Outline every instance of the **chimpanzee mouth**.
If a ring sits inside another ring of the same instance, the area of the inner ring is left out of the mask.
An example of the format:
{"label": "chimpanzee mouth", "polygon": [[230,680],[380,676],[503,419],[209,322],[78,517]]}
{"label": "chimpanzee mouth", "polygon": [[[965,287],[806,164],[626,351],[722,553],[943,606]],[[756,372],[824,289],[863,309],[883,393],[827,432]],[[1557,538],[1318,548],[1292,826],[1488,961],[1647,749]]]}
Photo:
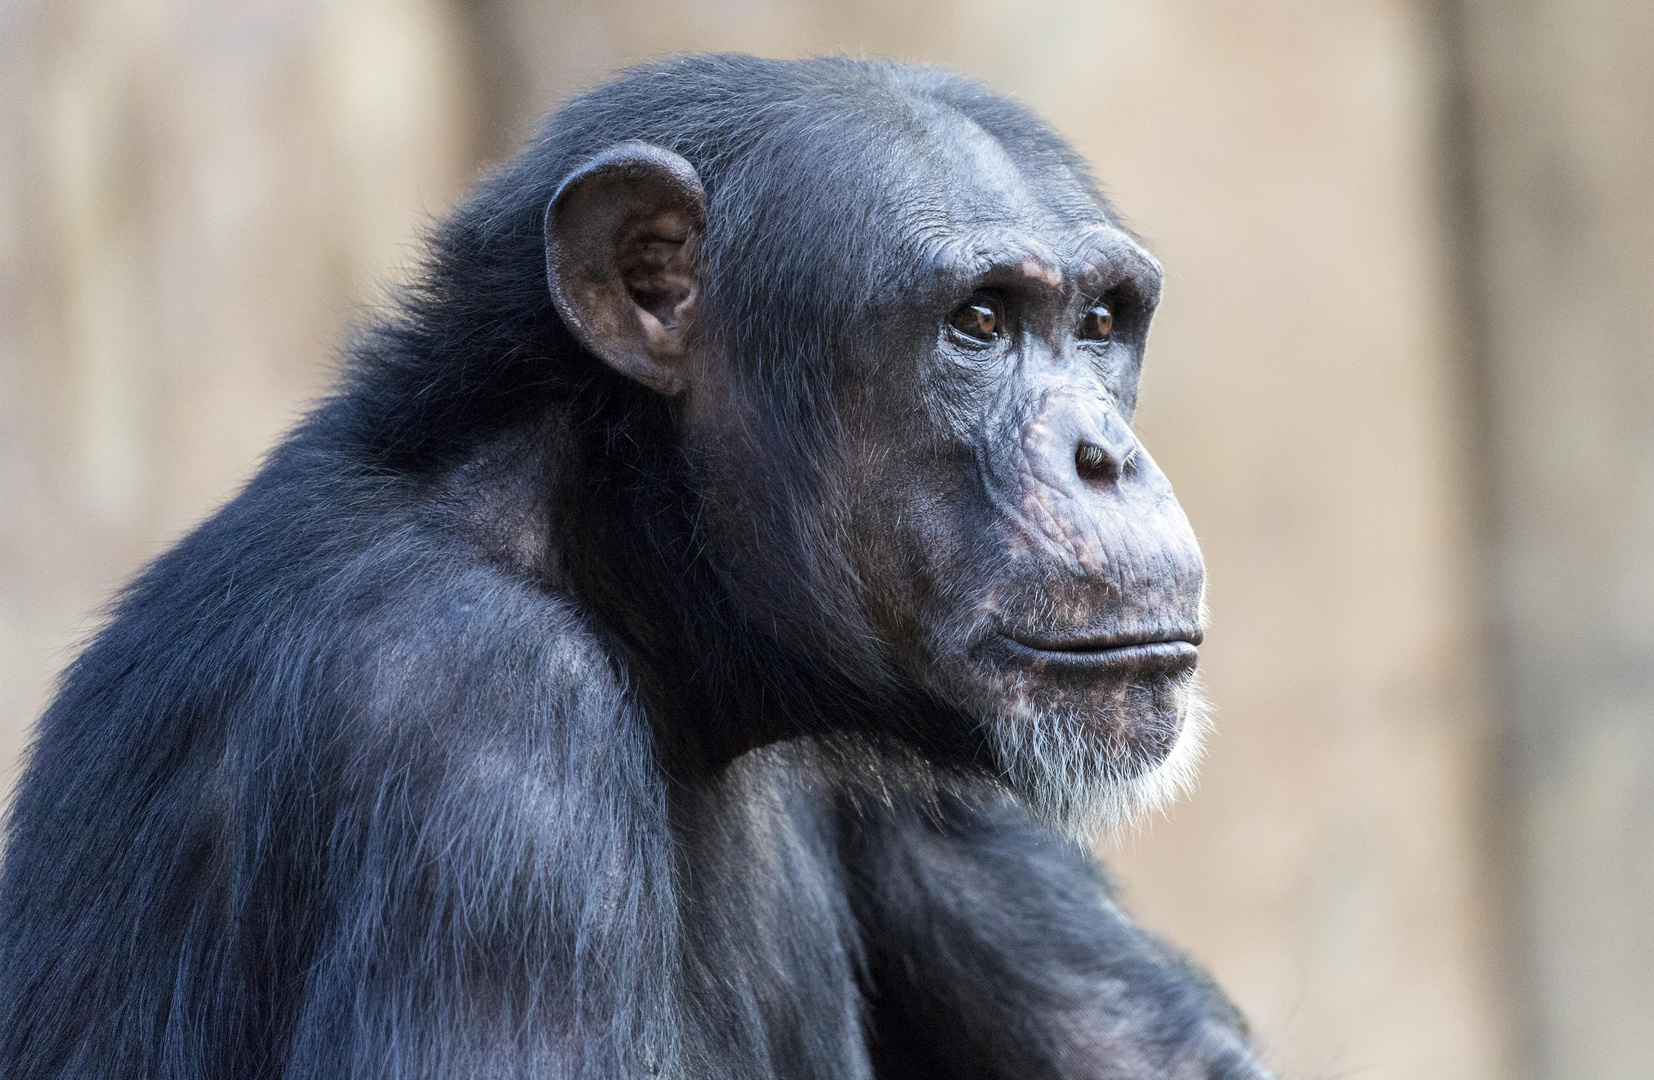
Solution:
{"label": "chimpanzee mouth", "polygon": [[1013,659],[1050,669],[1142,676],[1176,676],[1192,671],[1198,662],[1198,646],[1202,636],[1199,631],[1147,635],[1053,635],[1026,633],[1006,634],[1002,638]]}

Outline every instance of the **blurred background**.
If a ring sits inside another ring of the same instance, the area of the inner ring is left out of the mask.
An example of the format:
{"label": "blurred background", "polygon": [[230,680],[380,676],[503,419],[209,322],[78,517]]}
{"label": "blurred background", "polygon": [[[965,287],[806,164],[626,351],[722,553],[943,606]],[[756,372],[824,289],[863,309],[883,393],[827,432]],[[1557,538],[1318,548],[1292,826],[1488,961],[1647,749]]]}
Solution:
{"label": "blurred background", "polygon": [[1220,722],[1199,792],[1146,833],[1106,845],[1131,910],[1206,962],[1250,1015],[1267,1056],[1290,1078],[1605,1080],[1654,1077],[1654,5],[1645,0],[850,0],[628,0],[0,0],[0,794],[59,670],[113,589],[235,489],[329,379],[342,328],[411,262],[420,230],[555,103],[616,67],[680,50],[876,54],[951,64],[1027,101],[1077,143],[1170,273],[1145,379],[1139,428],[1177,487],[1209,558],[1213,626],[1201,654]]}

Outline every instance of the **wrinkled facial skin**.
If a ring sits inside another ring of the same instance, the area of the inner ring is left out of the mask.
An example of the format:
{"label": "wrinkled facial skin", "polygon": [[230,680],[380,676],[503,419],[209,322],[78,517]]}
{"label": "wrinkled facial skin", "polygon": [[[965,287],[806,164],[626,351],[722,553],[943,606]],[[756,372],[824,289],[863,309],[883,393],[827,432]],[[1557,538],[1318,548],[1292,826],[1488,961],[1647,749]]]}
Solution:
{"label": "wrinkled facial skin", "polygon": [[1160,290],[1159,265],[1066,175],[1029,178],[979,132],[965,128],[949,149],[950,228],[929,231],[914,292],[893,299],[873,361],[860,373],[864,390],[848,408],[842,487],[850,493],[856,567],[869,617],[909,677],[980,724],[1000,771],[1054,823],[1082,832],[1139,816],[1188,779],[1203,722],[1193,674],[1203,623],[1204,566],[1195,537],[1166,479],[1130,428],[1147,330]]}

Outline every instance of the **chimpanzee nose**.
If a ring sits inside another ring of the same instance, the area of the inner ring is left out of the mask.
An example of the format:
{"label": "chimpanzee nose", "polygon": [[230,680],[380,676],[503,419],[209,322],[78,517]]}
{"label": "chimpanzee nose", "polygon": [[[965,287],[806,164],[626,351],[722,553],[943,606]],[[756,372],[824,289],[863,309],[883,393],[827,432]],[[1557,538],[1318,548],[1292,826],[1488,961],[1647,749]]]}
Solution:
{"label": "chimpanzee nose", "polygon": [[[1034,548],[1061,561],[1076,578],[1098,582],[1122,603],[1150,603],[1146,598],[1160,596],[1167,565],[1176,564],[1181,582],[1191,587],[1183,599],[1196,606],[1202,573],[1197,544],[1164,476],[1109,398],[1064,387],[1043,393],[1023,421],[1016,469],[1001,472],[1017,492],[1012,505]],[[1125,582],[1142,585],[1142,596],[1119,594]],[[1189,605],[1190,626],[1199,623]]]}
{"label": "chimpanzee nose", "polygon": [[1097,496],[1127,486],[1136,489],[1146,484],[1148,489],[1156,487],[1157,472],[1149,465],[1133,432],[1108,402],[1077,393],[1058,391],[1044,395],[1023,428],[1021,444],[1024,475],[1048,491],[1081,501],[1068,513],[1079,512]]}

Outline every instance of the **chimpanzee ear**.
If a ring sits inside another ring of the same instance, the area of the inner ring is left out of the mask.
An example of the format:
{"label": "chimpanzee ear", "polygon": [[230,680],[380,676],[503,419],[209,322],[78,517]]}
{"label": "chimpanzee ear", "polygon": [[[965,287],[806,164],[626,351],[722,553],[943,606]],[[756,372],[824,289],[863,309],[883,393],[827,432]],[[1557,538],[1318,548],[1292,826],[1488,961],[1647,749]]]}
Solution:
{"label": "chimpanzee ear", "polygon": [[680,155],[644,142],[628,142],[607,150],[581,165],[565,180],[549,204],[545,218],[548,281],[556,308],[581,343],[618,371],[668,397],[683,393],[689,386],[687,331],[700,291],[695,245],[703,227],[706,195],[695,168]]}

